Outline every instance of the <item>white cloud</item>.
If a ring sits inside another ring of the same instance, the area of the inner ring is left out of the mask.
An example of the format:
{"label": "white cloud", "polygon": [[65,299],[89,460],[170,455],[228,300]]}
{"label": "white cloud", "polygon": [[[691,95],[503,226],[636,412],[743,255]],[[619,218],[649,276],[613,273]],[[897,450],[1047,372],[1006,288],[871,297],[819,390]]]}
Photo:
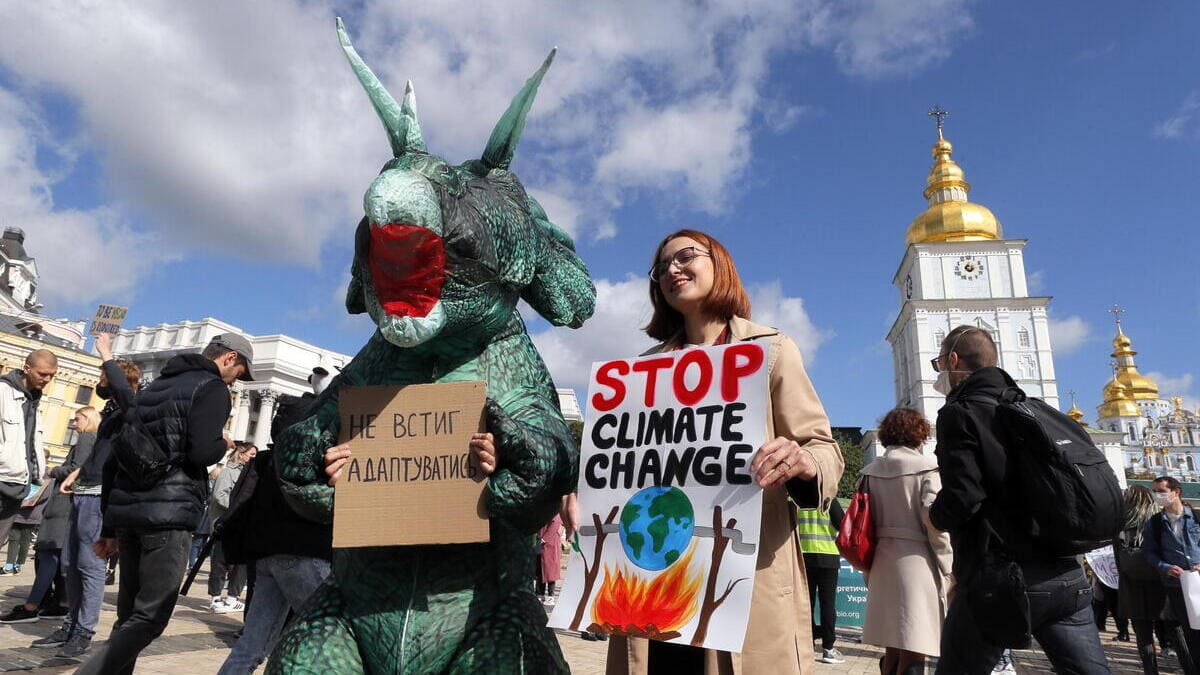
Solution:
{"label": "white cloud", "polygon": [[1200,138],[1200,92],[1192,92],[1181,104],[1175,114],[1159,123],[1154,130],[1154,137],[1172,140],[1188,138]]}
{"label": "white cloud", "polygon": [[[624,358],[641,353],[655,344],[641,331],[652,315],[646,279],[630,274],[620,281],[601,279],[596,281],[597,298],[595,315],[579,329],[553,328],[535,332],[532,337],[558,386],[575,388],[581,392],[585,390],[592,363],[615,358]],[[832,332],[820,329],[812,322],[805,309],[803,298],[785,296],[780,283],[776,281],[749,287],[754,322],[779,328],[796,340],[806,364],[811,366],[820,346],[832,337]]]}
{"label": "white cloud", "polygon": [[[617,232],[611,215],[629,188],[657,190],[711,211],[728,208],[751,157],[751,137],[758,123],[778,130],[794,123],[803,103],[771,104],[763,92],[772,59],[782,52],[814,46],[830,47],[850,73],[873,75],[913,71],[944,57],[970,25],[963,0],[857,1],[848,6],[828,0],[802,0],[792,3],[578,3],[547,8],[533,0],[467,4],[448,9],[443,3],[368,3],[348,19],[350,32],[367,60],[397,93],[407,78],[415,81],[428,146],[454,163],[479,154],[492,126],[520,85],[555,43],[564,47],[540,94],[516,165],[524,180],[558,208],[549,215],[578,234],[604,240]],[[337,45],[329,3],[271,0],[253,3],[72,3],[0,3],[0,22],[11,28],[0,43],[0,65],[15,78],[21,96],[33,101],[50,91],[74,103],[81,150],[95,156],[111,199],[109,215],[83,227],[75,213],[57,232],[95,231],[109,247],[152,244],[161,255],[197,250],[315,266],[328,239],[350,237],[361,210],[361,195],[388,154],[384,133]],[[46,200],[53,184],[32,159],[9,167],[26,187],[20,199]],[[22,123],[18,140],[45,150],[56,142]],[[150,269],[133,262],[117,285],[125,287]],[[141,235],[122,224],[131,221],[146,227]]]}
{"label": "white cloud", "polygon": [[968,11],[969,0],[846,0],[821,6],[814,14],[812,25],[815,42],[831,46],[841,66],[850,73],[871,77],[905,74],[924,68],[947,57],[955,46],[973,33],[974,23]]}
{"label": "white cloud", "polygon": [[1056,355],[1061,356],[1067,356],[1077,351],[1080,347],[1093,338],[1092,327],[1081,317],[1076,314],[1062,319],[1050,318],[1049,323],[1049,329],[1051,337],[1051,344]]}
{"label": "white cloud", "polygon": [[36,259],[40,278],[38,293],[40,301],[51,303],[67,300],[80,304],[101,300],[127,302],[136,281],[151,272],[156,265],[178,255],[157,245],[155,236],[132,229],[114,208],[99,208],[91,210],[56,209],[52,192],[60,173],[40,169],[37,161],[38,147],[48,150],[59,161],[68,164],[72,161],[71,148],[45,136],[46,130],[37,120],[35,112],[11,92],[0,88],[0,208],[3,212],[5,226],[15,226],[25,230],[27,251]]}
{"label": "white cloud", "polygon": [[1035,296],[1039,295],[1045,291],[1045,274],[1044,270],[1037,270],[1030,273],[1027,278],[1027,282],[1029,293]]}

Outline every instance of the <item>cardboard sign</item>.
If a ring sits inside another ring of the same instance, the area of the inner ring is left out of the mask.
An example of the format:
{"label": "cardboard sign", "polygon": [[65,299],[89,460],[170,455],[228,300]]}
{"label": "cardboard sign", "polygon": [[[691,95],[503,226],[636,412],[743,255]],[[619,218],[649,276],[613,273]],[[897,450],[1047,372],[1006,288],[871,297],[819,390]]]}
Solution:
{"label": "cardboard sign", "polygon": [[105,333],[117,335],[128,312],[128,308],[114,305],[100,304],[92,321],[91,327],[89,332],[94,335]]}
{"label": "cardboard sign", "polygon": [[468,445],[472,434],[483,431],[486,382],[459,382],[429,385],[344,387],[340,393],[341,442],[350,443],[352,455],[335,487],[333,545],[338,548],[355,547],[488,542],[489,525],[483,501],[484,478]]}
{"label": "cardboard sign", "polygon": [[749,471],[750,460],[765,441],[767,426],[767,367],[764,346],[754,341],[716,347],[699,348],[592,365],[581,457],[578,493],[581,517],[580,538],[570,560],[566,583],[549,625],[558,628],[627,635],[734,652],[741,651],[748,619],[758,551],[762,492]]}

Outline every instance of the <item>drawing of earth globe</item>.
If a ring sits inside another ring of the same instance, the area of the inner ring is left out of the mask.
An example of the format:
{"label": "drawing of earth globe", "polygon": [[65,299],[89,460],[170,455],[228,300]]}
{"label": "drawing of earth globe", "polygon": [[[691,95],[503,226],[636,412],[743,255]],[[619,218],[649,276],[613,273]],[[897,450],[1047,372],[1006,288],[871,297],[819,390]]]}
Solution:
{"label": "drawing of earth globe", "polygon": [[662,570],[669,566],[683,555],[693,535],[694,525],[694,513],[693,506],[684,492],[675,487],[648,487],[634,494],[623,507],[620,516],[620,540],[628,558],[638,567],[648,570]]}

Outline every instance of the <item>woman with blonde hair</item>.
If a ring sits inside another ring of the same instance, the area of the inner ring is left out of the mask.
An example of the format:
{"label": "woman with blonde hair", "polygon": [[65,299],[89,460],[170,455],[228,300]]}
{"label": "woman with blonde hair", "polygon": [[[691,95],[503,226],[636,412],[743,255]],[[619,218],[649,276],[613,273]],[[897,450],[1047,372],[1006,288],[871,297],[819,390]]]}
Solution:
{"label": "woman with blonde hair", "polygon": [[[805,570],[796,532],[795,511],[788,498],[801,507],[828,510],[845,465],[822,405],[804,369],[801,355],[793,340],[779,330],[750,322],[750,302],[729,252],[714,238],[700,231],[683,229],[669,235],[658,244],[651,262],[649,290],[654,312],[645,333],[660,342],[650,354],[743,341],[759,341],[769,352],[768,440],[754,455],[748,468],[755,482],[763,488],[759,551],[746,635],[741,653],[722,652],[636,638],[614,637],[609,644],[607,666],[608,674],[680,672],[715,674],[750,674],[795,675],[812,671],[813,646]],[[569,522],[570,529],[576,530],[579,522]]]}
{"label": "woman with blonde hair", "polygon": [[952,558],[949,535],[935,529],[929,521],[929,508],[942,487],[936,459],[921,452],[930,432],[929,423],[919,411],[899,407],[889,412],[880,423],[878,436],[887,451],[862,471],[874,521],[877,544],[870,572],[866,576],[868,591],[862,642],[884,647],[886,651],[880,662],[880,671],[885,674],[910,675],[924,672],[926,656],[939,656],[941,629],[947,612]]}
{"label": "woman with blonde hair", "polygon": [[[48,469],[44,477],[54,481],[43,489],[46,501],[35,545],[35,579],[25,603],[15,607],[0,619],[0,623],[31,623],[43,618],[61,618],[68,614],[68,595],[61,565],[62,552],[67,538],[72,499],[58,490],[58,485],[91,455],[95,442],[100,416],[94,407],[86,406],[75,411],[71,425],[77,434],[77,440],[60,466]],[[49,594],[52,583],[56,591]],[[50,601],[52,596],[57,602]]]}

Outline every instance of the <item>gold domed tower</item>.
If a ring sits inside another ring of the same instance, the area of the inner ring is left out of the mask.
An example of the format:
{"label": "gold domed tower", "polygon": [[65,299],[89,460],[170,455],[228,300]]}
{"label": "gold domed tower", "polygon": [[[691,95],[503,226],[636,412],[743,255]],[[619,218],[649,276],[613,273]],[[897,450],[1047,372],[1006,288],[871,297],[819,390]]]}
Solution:
{"label": "gold domed tower", "polygon": [[943,121],[948,112],[936,105],[927,115],[936,118],[936,135],[932,150],[934,161],[927,173],[922,193],[928,205],[907,228],[905,251],[891,282],[898,292],[899,311],[886,337],[892,348],[896,406],[916,408],[932,420],[946,401],[935,386],[938,375],[929,363],[939,353],[943,339],[959,326],[968,325],[989,333],[998,348],[999,363],[1028,395],[1040,398],[1057,409],[1059,401],[1047,307],[1052,298],[1042,295],[1031,296],[1024,265],[1025,239],[1005,239],[999,222],[989,209],[967,199],[971,188],[953,157],[953,147],[944,134]]}
{"label": "gold domed tower", "polygon": [[1129,337],[1125,335],[1118,314],[1117,323],[1117,334],[1112,343],[1115,350],[1111,355],[1118,363],[1115,379],[1120,381],[1126,388],[1131,398],[1135,400],[1159,400],[1159,389],[1156,382],[1138,371],[1133,357],[1138,353],[1132,349],[1132,342]]}
{"label": "gold domed tower", "polygon": [[931,151],[935,161],[926,180],[926,187],[923,193],[929,204],[928,208],[911,223],[906,234],[906,243],[978,241],[1003,239],[1000,223],[988,208],[967,200],[971,187],[965,179],[963,169],[952,159],[953,145],[943,137],[941,116],[939,114],[937,128],[938,137]]}

